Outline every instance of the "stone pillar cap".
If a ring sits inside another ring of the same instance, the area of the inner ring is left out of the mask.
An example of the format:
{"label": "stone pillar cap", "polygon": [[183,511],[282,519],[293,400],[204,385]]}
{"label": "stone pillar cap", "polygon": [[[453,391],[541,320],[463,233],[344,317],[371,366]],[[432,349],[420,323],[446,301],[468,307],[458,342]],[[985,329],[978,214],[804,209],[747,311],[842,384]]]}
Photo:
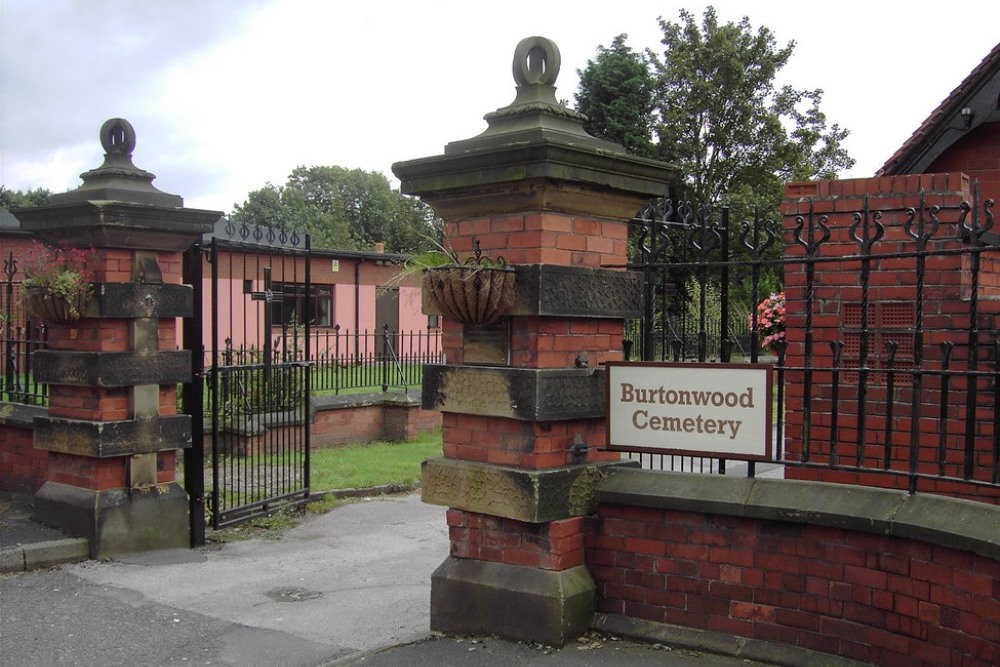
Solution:
{"label": "stone pillar cap", "polygon": [[537,35],[521,40],[515,49],[513,61],[513,74],[516,85],[516,97],[512,103],[484,116],[489,126],[487,130],[474,138],[452,142],[445,146],[445,155],[456,155],[513,144],[536,143],[543,141],[599,149],[607,153],[625,154],[624,146],[591,136],[583,127],[587,119],[585,115],[561,105],[557,100],[555,83],[561,66],[561,56],[558,48],[552,40]]}
{"label": "stone pillar cap", "polygon": [[87,201],[113,201],[169,207],[183,207],[183,200],[180,196],[163,192],[152,185],[155,175],[135,166],[132,161],[132,153],[136,144],[135,130],[127,120],[120,118],[113,118],[106,121],[100,129],[99,137],[105,152],[104,162],[100,167],[80,174],[84,184],[72,191],[53,195],[50,199],[50,204],[63,204]]}

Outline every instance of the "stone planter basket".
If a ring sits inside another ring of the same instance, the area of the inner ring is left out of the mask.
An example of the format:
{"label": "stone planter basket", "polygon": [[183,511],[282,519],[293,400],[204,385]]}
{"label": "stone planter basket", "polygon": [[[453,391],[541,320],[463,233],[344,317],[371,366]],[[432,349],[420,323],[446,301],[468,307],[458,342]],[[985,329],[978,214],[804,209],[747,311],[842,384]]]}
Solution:
{"label": "stone planter basket", "polygon": [[45,323],[70,324],[78,320],[86,310],[92,295],[91,290],[86,290],[77,294],[71,299],[64,298],[63,296],[51,294],[45,286],[25,286],[24,291],[23,304],[27,312],[31,315],[42,319]]}
{"label": "stone planter basket", "polygon": [[488,326],[511,311],[515,302],[515,269],[510,266],[483,266],[479,264],[467,264],[436,267],[425,270],[423,278],[423,289],[446,318],[468,325]]}

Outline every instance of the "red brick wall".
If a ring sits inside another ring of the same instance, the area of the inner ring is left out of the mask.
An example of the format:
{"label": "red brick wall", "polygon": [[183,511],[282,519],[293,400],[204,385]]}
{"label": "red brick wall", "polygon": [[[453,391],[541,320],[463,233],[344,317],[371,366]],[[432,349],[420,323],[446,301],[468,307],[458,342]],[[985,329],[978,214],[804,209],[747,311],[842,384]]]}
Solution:
{"label": "red brick wall", "polygon": [[[366,405],[323,406],[317,410],[315,419],[310,426],[311,448],[315,449],[380,440],[397,441],[410,441],[422,434],[441,428],[441,412],[424,410],[418,406],[392,405],[376,399]],[[235,445],[241,454],[253,454],[270,443],[282,440],[269,433],[266,438],[245,438]],[[211,452],[211,434],[205,434],[205,452]]]}
{"label": "red brick wall", "polygon": [[976,554],[904,539],[834,528],[679,511],[616,505],[601,505],[597,530],[587,538],[586,562],[598,586],[598,610],[607,613],[778,642],[890,667],[993,666],[1000,655],[1000,563]]}
{"label": "red brick wall", "polygon": [[391,440],[411,440],[421,433],[432,431],[441,427],[441,413],[437,411],[426,411],[417,406],[409,407],[389,405],[376,401],[371,405],[362,406],[326,407],[317,410],[315,422],[310,426],[312,448],[319,448],[352,443],[386,439]]}
{"label": "red brick wall", "polygon": [[597,268],[607,265],[623,265],[626,257],[628,227],[620,221],[554,212],[531,212],[497,215],[448,221],[444,224],[444,237],[454,250],[467,256],[474,250],[474,239],[479,240],[482,252],[494,259],[502,256],[511,264],[548,264]]}
{"label": "red brick wall", "polygon": [[578,517],[536,524],[449,508],[447,516],[452,556],[558,571],[584,564],[584,531],[588,518]]}
{"label": "red brick wall", "polygon": [[[833,341],[845,342],[841,367],[857,368],[860,350],[861,262],[854,260],[815,263],[812,359],[812,386],[807,388],[801,369],[786,373],[786,457],[798,461],[804,452],[806,393],[809,399],[809,461],[829,464],[835,450],[836,462],[853,467],[857,459],[859,421],[864,410],[861,466],[877,470],[884,466],[888,441],[889,468],[901,472],[909,469],[911,419],[914,379],[911,374],[897,372],[892,396],[888,396],[888,340],[899,343],[895,366],[912,367],[917,290],[923,288],[923,370],[943,369],[942,342],[954,343],[949,370],[965,370],[968,366],[968,332],[971,323],[969,255],[958,254],[927,257],[924,284],[916,284],[916,261],[912,256],[872,261],[869,288],[869,374],[863,379],[867,395],[861,398],[859,381],[864,377],[856,372],[840,372],[837,405],[833,403],[834,375],[825,369],[833,367]],[[815,220],[826,215],[831,237],[821,245],[820,258],[828,259],[861,253],[852,233],[853,214],[864,210],[864,196],[870,196],[869,211],[881,211],[886,234],[873,245],[873,256],[915,251],[917,247],[904,228],[908,207],[919,207],[922,190],[925,206],[940,206],[940,228],[927,248],[933,252],[969,248],[958,237],[959,203],[970,200],[967,179],[961,174],[929,174],[923,175],[787,184],[785,207],[786,259],[802,258],[805,250],[795,241],[796,215],[807,216],[811,204]],[[924,375],[918,404],[919,472],[963,478],[967,378],[953,376],[946,385],[940,377]],[[786,264],[784,280],[787,303],[787,366],[799,368],[805,365],[807,280],[804,264]],[[980,329],[980,371],[992,367],[983,363],[996,336],[1000,319],[998,253],[985,253],[981,267],[977,324]],[[993,396],[982,380],[976,406],[976,481],[989,482],[992,464]],[[787,477],[904,488],[907,479],[887,475],[792,468]],[[921,490],[943,491],[963,497],[998,500],[997,488],[929,481],[921,483]],[[945,452],[943,468],[939,464],[939,449],[943,445]],[[941,440],[942,404],[945,430]]]}
{"label": "red brick wall", "polygon": [[573,453],[570,447],[578,434],[587,446],[586,462],[617,460],[621,456],[615,452],[599,451],[607,439],[604,419],[586,419],[546,422],[531,422],[501,417],[491,417],[445,412],[442,416],[444,457],[536,470],[570,465],[573,461]]}
{"label": "red brick wall", "polygon": [[34,449],[33,444],[33,429],[15,427],[10,425],[0,426],[0,490],[31,495],[45,483],[48,466],[47,452]]}
{"label": "red brick wall", "polygon": [[442,422],[441,412],[434,410],[425,410],[415,407],[386,405],[383,412],[383,438],[392,441],[408,441],[416,439],[421,434],[441,428]]}
{"label": "red brick wall", "polygon": [[931,173],[963,172],[972,179],[979,180],[981,189],[984,195],[997,199],[1000,194],[1000,123],[995,122],[983,125],[968,133],[953,145],[926,170]]}

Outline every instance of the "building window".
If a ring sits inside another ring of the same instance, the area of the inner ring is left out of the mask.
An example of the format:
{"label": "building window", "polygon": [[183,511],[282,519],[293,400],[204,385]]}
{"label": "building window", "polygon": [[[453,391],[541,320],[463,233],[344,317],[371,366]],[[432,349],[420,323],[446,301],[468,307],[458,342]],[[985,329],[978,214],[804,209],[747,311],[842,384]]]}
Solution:
{"label": "building window", "polygon": [[[281,300],[274,300],[270,303],[272,320],[272,326],[292,326],[304,323],[306,308],[306,290],[304,284],[274,282],[271,289],[275,295],[281,295]],[[309,290],[311,326],[328,327],[332,325],[333,299],[332,285],[311,285]]]}

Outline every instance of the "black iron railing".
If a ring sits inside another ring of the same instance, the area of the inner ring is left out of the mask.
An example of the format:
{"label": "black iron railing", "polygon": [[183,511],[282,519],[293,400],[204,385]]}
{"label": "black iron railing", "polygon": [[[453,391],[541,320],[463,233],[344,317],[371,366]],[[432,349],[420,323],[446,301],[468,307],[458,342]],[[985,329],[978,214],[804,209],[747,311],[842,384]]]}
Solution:
{"label": "black iron railing", "polygon": [[313,341],[314,359],[314,389],[318,392],[338,393],[368,388],[380,388],[383,392],[392,389],[407,390],[420,387],[423,364],[442,363],[440,331],[435,329],[402,331],[391,330],[388,326],[373,330],[349,330],[338,325],[330,329],[315,332]]}
{"label": "black iron railing", "polygon": [[[403,391],[418,389],[422,380],[423,364],[443,363],[440,331],[436,329],[401,331],[384,326],[379,330],[352,330],[337,326],[327,329],[314,330],[310,334],[310,347],[313,356],[309,363],[312,394]],[[272,338],[271,351],[273,363],[300,361],[298,350],[302,350],[305,342],[303,333],[287,329]],[[235,347],[227,340],[227,346],[221,353],[223,366],[242,366],[262,363],[263,350],[256,347]]]}
{"label": "black iron railing", "polygon": [[[969,202],[930,205],[924,195],[913,196],[913,205],[874,210],[866,197],[856,212],[819,214],[806,201],[801,215],[788,216],[784,230],[772,222],[756,220],[731,228],[727,212],[660,201],[633,222],[637,261],[627,268],[645,273],[646,309],[642,322],[625,331],[635,359],[758,362],[768,353],[776,364],[776,462],[861,484],[894,478],[887,485],[910,490],[946,490],[955,481],[958,495],[981,496],[977,488],[1000,486],[1000,236],[994,231],[993,200],[980,197],[976,187]],[[754,308],[732,313],[731,293],[739,289],[752,305],[767,296],[766,275],[782,278],[787,299],[786,340],[763,352]],[[661,456],[651,458],[650,467],[717,473],[726,471],[726,461]],[[748,332],[736,332],[731,323],[748,319]]]}
{"label": "black iron railing", "polygon": [[4,401],[32,405],[46,405],[48,401],[47,387],[36,380],[33,371],[33,352],[47,348],[47,328],[39,321],[28,317],[19,306],[19,293],[21,286],[16,259],[11,251],[3,262],[3,280],[0,284],[0,401]]}

